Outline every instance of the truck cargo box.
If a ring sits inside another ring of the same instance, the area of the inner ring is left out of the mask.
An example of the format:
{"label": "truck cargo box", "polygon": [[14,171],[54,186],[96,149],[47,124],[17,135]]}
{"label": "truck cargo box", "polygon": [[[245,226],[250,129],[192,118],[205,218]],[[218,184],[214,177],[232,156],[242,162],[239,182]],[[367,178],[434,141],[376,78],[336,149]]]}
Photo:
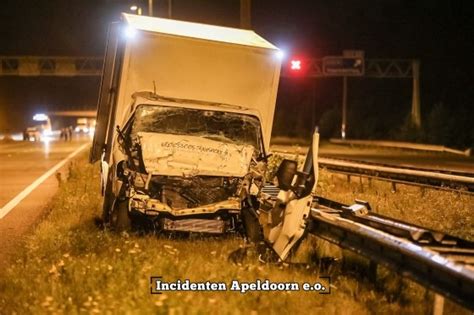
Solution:
{"label": "truck cargo box", "polygon": [[[233,105],[256,110],[260,114],[265,145],[267,149],[270,141],[281,62],[278,48],[273,45],[252,31],[165,19],[123,14],[121,24],[108,36],[117,37],[114,45],[114,39],[109,38],[105,69],[99,104],[98,122],[96,130],[98,136],[95,140],[91,160],[97,160],[100,154],[98,148],[106,143],[110,143],[106,132],[98,129],[110,129],[123,123],[132,100],[132,93],[145,90],[152,91],[156,88],[156,94],[166,97],[204,101]],[[108,90],[118,93],[112,105]],[[107,61],[112,68],[107,72]],[[118,72],[117,63],[121,64]],[[102,118],[100,114],[101,107],[103,113]],[[109,61],[110,57],[116,62]],[[114,81],[113,75],[118,76]],[[105,136],[100,137],[101,131]]]}

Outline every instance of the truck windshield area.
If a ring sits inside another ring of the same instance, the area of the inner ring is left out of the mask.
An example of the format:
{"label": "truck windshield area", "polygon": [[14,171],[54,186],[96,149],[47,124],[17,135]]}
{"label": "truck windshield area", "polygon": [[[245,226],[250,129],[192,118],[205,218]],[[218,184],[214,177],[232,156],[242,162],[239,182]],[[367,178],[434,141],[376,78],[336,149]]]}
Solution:
{"label": "truck windshield area", "polygon": [[260,138],[261,134],[260,125],[258,118],[248,115],[236,113],[218,111],[171,107],[167,106],[143,105],[139,105],[136,110],[131,130],[132,137],[138,132],[148,132],[178,135],[198,136],[214,140],[242,145],[252,145],[257,151],[261,151],[260,145]]}

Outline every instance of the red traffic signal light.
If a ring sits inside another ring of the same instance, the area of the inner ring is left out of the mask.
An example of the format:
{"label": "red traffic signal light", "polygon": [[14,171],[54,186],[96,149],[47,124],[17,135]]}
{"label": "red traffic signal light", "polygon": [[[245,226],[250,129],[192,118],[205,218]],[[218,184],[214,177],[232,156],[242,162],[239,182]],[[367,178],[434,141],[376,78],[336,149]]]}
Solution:
{"label": "red traffic signal light", "polygon": [[293,71],[300,71],[302,68],[302,64],[301,60],[297,59],[292,59],[290,62],[290,69]]}
{"label": "red traffic signal light", "polygon": [[303,57],[297,56],[292,56],[294,57],[288,59],[286,62],[284,69],[284,73],[288,76],[293,77],[306,77],[309,67],[310,63],[308,59]]}

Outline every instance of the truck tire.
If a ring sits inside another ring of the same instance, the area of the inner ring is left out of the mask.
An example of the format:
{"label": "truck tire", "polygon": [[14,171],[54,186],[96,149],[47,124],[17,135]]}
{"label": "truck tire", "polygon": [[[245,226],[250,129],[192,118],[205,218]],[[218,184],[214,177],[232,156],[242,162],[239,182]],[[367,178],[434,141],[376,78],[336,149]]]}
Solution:
{"label": "truck tire", "polygon": [[132,223],[129,215],[128,206],[128,199],[122,200],[117,198],[114,203],[112,211],[110,214],[110,225],[112,229],[118,232],[131,230]]}
{"label": "truck tire", "polygon": [[254,212],[254,210],[248,207],[244,207],[241,212],[244,229],[245,236],[247,237],[250,242],[257,244],[264,240],[263,233],[261,226],[258,220],[258,218]]}
{"label": "truck tire", "polygon": [[110,180],[107,180],[106,186],[103,199],[102,208],[102,218],[104,223],[106,224],[110,224],[110,216],[113,204],[114,204],[115,197],[112,191],[112,185]]}

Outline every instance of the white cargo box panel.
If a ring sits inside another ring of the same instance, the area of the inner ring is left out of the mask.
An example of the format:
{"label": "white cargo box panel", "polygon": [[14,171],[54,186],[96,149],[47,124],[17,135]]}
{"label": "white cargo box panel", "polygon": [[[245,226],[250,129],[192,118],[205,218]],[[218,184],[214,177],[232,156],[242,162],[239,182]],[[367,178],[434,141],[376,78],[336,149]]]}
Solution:
{"label": "white cargo box panel", "polygon": [[234,105],[254,109],[259,112],[262,123],[265,142],[267,149],[270,141],[281,62],[278,48],[274,46],[252,31],[165,19],[123,14],[124,25],[127,35],[117,108],[117,123],[121,124],[126,117],[134,91],[152,90],[155,82],[157,94],[168,97],[206,101]]}

